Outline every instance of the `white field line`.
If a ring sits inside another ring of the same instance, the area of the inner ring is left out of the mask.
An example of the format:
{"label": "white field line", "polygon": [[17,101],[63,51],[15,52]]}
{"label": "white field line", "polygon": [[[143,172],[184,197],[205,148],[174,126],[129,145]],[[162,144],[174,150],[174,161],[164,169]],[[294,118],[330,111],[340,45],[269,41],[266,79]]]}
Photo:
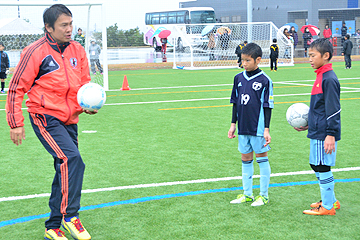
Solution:
{"label": "white field line", "polygon": [[[191,180],[185,181],[167,182],[161,183],[141,184],[135,185],[123,186],[104,188],[94,189],[82,190],[82,193],[91,193],[111,191],[130,189],[135,189],[166,186],[182,185],[198,183],[218,182],[221,181],[240,180],[243,178],[240,176],[235,177],[214,178],[206,179]],[[37,194],[22,196],[18,196],[6,197],[0,198],[0,202],[11,201],[36,198],[45,197],[49,197],[51,193],[45,193],[41,194]],[[288,176],[300,175],[304,175],[315,174],[312,170],[308,171],[287,172],[283,173],[275,173],[271,174],[271,177]],[[360,167],[348,167],[350,168],[330,169],[334,172],[340,172],[355,171],[360,170]],[[260,175],[254,175],[253,178],[260,178]]]}
{"label": "white field line", "polygon": [[[113,103],[105,104],[105,106],[109,106],[128,105],[135,105],[148,104],[165,103],[184,102],[204,101],[221,100],[230,100],[230,97],[225,97],[223,98],[211,98],[195,99],[175,100],[156,101],[148,102],[139,102],[119,103]],[[312,93],[301,93],[297,94],[290,94],[274,95],[274,97],[283,97],[294,96],[309,95]],[[341,93],[347,93],[360,92],[360,89],[355,89],[357,90],[347,91],[341,91]],[[28,108],[22,108],[22,110],[26,110]],[[0,109],[0,111],[5,111],[5,109]]]}
{"label": "white field line", "polygon": [[[104,104],[107,106],[126,105],[135,105],[148,104],[165,103],[184,102],[204,101],[219,100],[230,100],[230,97],[226,97],[222,98],[212,98],[194,99],[176,100],[155,101],[149,102],[136,102],[122,103],[118,103]],[[274,95],[274,97],[283,97],[294,96],[309,95],[312,93],[301,93],[297,94],[290,94]],[[360,92],[360,88],[352,91],[341,91],[341,93],[347,93]]]}
{"label": "white field line", "polygon": [[[198,99],[176,100],[159,101],[147,102],[141,102],[121,103],[105,104],[106,106],[121,105],[134,105],[160,103],[184,102],[199,101],[220,100],[226,100],[230,98],[228,97],[224,97],[226,98],[212,98]],[[208,85],[186,86],[164,87],[152,88],[148,88],[130,89],[133,90],[145,90],[160,89],[181,88],[189,88],[206,87],[227,86],[231,86],[234,84],[219,84],[215,85]],[[307,84],[293,84],[296,82],[302,82],[315,81],[313,80],[292,80],[294,81],[278,82],[273,82],[276,84],[287,84],[296,85],[311,86],[313,85]],[[303,95],[310,95],[310,93],[302,93],[298,94],[292,94],[274,95],[274,97],[294,96]],[[350,89],[355,91],[343,91],[340,93],[347,93],[360,92],[360,88],[354,88],[340,87],[343,89]],[[347,80],[360,79],[360,78],[342,78],[338,80]],[[122,91],[120,90],[108,90],[111,91]],[[28,108],[22,108],[22,110],[26,110]],[[5,109],[0,109],[0,111],[5,111]]]}

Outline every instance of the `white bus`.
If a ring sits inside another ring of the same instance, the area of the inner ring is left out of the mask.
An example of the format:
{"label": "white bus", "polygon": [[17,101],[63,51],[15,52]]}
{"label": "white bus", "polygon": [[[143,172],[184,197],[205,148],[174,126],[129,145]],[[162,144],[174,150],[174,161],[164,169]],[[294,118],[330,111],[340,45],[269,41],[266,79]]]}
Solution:
{"label": "white bus", "polygon": [[[160,39],[157,35],[163,30],[169,29],[168,30],[172,31],[171,40],[177,41],[177,45],[181,50],[184,44],[180,36],[176,36],[175,32],[173,30],[173,25],[183,25],[187,27],[183,28],[184,34],[191,34],[195,36],[200,36],[202,29],[197,27],[196,29],[185,25],[190,24],[200,24],[215,23],[216,21],[214,9],[210,7],[193,7],[191,8],[181,8],[176,10],[145,13],[145,20],[146,28],[144,32],[144,44],[147,45],[152,46],[156,49],[161,46]],[[169,42],[170,45],[174,45],[174,42],[170,41]]]}

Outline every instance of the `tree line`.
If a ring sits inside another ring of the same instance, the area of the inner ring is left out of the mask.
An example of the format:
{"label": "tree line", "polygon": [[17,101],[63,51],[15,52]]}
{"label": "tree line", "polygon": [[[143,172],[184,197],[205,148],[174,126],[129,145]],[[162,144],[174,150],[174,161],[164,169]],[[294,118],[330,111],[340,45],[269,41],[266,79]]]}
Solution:
{"label": "tree line", "polygon": [[[107,27],[107,46],[110,47],[121,47],[140,46],[144,46],[143,37],[144,33],[141,33],[138,27],[137,27],[133,29],[125,30],[119,29],[116,23],[114,25]],[[101,32],[97,32],[92,34],[98,44],[102,46],[101,42],[102,36],[101,38],[102,33]]]}

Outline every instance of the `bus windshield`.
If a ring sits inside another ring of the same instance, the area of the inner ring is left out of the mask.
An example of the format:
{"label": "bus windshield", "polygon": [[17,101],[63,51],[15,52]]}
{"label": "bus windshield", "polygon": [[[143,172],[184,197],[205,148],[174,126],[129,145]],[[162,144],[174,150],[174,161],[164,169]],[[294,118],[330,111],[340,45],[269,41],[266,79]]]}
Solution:
{"label": "bus windshield", "polygon": [[214,23],[215,23],[216,19],[215,20],[215,15],[214,11],[192,11],[190,12],[191,24]]}

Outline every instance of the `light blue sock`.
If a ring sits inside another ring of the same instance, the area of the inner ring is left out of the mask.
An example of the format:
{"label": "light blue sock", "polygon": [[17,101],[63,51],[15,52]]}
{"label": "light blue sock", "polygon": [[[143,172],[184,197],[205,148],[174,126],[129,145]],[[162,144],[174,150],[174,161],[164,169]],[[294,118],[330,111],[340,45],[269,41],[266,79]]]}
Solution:
{"label": "light blue sock", "polygon": [[243,184],[244,194],[248,196],[252,196],[253,194],[252,190],[253,180],[254,169],[253,166],[253,160],[249,161],[242,161],[242,180]]}
{"label": "light blue sock", "polygon": [[[320,181],[319,172],[315,172],[316,178],[317,176],[319,187],[320,185]],[[334,204],[337,200],[335,196],[335,192],[333,190],[333,202]]]}
{"label": "light blue sock", "polygon": [[268,197],[268,189],[269,187],[271,170],[269,162],[268,157],[258,157],[256,161],[258,162],[260,170],[260,195],[263,196]]}
{"label": "light blue sock", "polygon": [[334,184],[334,179],[333,175],[331,171],[327,171],[329,172],[321,172],[319,173],[320,183],[320,190],[321,194],[322,202],[323,207],[329,210],[333,207],[334,199],[334,188],[335,182]]}

